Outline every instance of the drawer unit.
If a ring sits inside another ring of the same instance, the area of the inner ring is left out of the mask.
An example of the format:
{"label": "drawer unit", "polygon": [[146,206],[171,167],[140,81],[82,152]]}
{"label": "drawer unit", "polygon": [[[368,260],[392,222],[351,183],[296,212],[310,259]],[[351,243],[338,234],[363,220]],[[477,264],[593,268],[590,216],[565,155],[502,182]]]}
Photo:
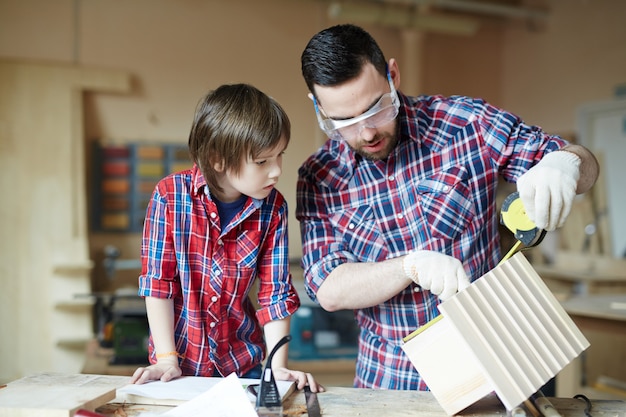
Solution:
{"label": "drawer unit", "polygon": [[97,231],[112,232],[138,232],[142,230],[147,206],[156,183],[167,174],[190,168],[192,165],[189,158],[186,144],[172,144],[128,143],[121,145],[103,145],[95,142],[93,155],[94,167],[94,180],[92,186],[92,229]]}

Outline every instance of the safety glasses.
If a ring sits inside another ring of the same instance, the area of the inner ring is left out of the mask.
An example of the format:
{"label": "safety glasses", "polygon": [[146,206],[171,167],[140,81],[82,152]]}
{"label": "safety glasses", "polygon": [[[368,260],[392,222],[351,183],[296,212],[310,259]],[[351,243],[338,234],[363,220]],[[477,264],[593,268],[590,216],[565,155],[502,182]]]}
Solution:
{"label": "safety glasses", "polygon": [[375,128],[391,122],[398,115],[400,103],[398,96],[390,75],[387,70],[387,77],[390,88],[390,92],[383,95],[374,106],[362,114],[353,118],[341,120],[337,120],[330,118],[322,118],[322,112],[314,96],[313,99],[316,114],[320,128],[326,133],[329,138],[336,140],[350,139],[359,136],[363,128]]}

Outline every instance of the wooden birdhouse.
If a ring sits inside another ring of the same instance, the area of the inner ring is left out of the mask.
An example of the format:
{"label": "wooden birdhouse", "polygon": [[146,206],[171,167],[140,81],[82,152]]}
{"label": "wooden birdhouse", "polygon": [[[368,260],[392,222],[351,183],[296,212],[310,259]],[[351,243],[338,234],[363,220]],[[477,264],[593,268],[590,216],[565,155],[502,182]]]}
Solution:
{"label": "wooden birdhouse", "polygon": [[441,315],[404,339],[403,349],[447,414],[454,415],[494,391],[507,409],[511,410],[524,402],[588,347],[589,343],[522,253],[518,253],[439,306]]}

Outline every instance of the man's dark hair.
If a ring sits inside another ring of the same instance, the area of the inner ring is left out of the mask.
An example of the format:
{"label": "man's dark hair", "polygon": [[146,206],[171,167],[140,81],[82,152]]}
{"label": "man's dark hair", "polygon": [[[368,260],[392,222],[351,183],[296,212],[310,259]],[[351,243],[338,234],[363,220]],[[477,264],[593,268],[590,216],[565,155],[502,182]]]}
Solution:
{"label": "man's dark hair", "polygon": [[360,27],[350,24],[342,24],[325,29],[313,36],[305,48],[301,56],[301,67],[303,77],[310,91],[314,94],[314,85],[331,86],[340,84],[358,76],[366,63],[372,63],[380,74],[386,77],[386,60],[383,53],[374,38],[366,31]]}

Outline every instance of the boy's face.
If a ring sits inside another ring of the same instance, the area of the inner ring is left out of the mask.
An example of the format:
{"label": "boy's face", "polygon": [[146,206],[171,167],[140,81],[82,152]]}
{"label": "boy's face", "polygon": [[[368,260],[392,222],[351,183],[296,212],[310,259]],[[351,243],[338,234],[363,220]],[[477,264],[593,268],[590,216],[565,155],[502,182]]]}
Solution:
{"label": "boy's face", "polygon": [[220,200],[224,202],[229,202],[237,200],[243,194],[258,199],[262,199],[268,196],[277,183],[282,171],[282,157],[287,145],[287,140],[283,137],[275,148],[263,151],[257,158],[253,159],[249,157],[245,160],[241,162],[240,171],[236,173],[230,170],[226,171],[220,180],[225,193]]}

